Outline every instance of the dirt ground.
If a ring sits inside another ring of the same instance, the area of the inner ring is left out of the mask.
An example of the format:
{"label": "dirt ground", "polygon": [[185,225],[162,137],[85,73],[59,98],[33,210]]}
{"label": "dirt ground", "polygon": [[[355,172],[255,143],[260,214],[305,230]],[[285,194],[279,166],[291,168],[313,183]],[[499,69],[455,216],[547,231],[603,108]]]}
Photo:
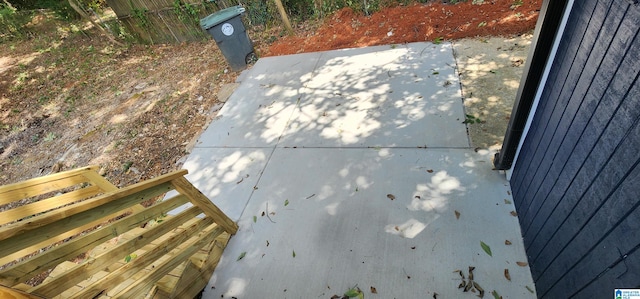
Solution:
{"label": "dirt ground", "polygon": [[452,41],[460,74],[465,108],[467,116],[467,125],[473,146],[498,151],[500,150],[511,114],[517,92],[523,72],[524,64],[530,49],[532,34],[528,33],[519,36],[507,37],[471,38]]}
{"label": "dirt ground", "polygon": [[[179,168],[192,143],[222,106],[217,96],[221,87],[236,80],[238,73],[229,71],[223,57],[213,41],[174,45],[133,45],[125,47],[114,47],[95,30],[84,28],[82,24],[56,23],[40,16],[31,26],[35,34],[28,39],[5,42],[0,46],[0,185],[6,184],[80,166],[99,164],[103,175],[120,187]],[[264,56],[352,47],[420,41],[454,42],[459,64],[468,113],[481,121],[469,125],[475,146],[488,147],[500,142],[504,129],[491,128],[496,123],[504,123],[505,128],[511,104],[502,101],[511,97],[527,50],[527,36],[518,36],[533,30],[541,0],[475,0],[452,5],[438,2],[389,8],[369,16],[358,15],[347,9],[342,10],[324,20],[297,24],[296,35],[269,42],[283,29],[276,27],[266,31],[256,29],[250,32],[259,55]],[[462,41],[454,40],[466,37],[475,37]],[[487,36],[508,36],[496,39]]]}

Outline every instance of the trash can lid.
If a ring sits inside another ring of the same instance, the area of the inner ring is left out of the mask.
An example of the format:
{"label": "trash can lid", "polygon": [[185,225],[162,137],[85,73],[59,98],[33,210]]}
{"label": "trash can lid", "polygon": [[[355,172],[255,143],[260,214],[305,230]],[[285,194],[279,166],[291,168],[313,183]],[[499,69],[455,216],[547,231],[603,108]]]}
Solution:
{"label": "trash can lid", "polygon": [[245,12],[245,8],[238,5],[221,10],[210,15],[200,20],[200,26],[205,30],[206,30],[232,18],[240,15]]}

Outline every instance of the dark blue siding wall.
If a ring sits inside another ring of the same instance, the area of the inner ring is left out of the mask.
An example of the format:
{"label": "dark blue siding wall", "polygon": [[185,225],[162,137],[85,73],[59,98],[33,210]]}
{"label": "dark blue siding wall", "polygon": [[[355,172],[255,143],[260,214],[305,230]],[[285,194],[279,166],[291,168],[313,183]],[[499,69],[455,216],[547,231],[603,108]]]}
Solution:
{"label": "dark blue siding wall", "polygon": [[534,280],[540,297],[549,298],[564,298],[570,296],[581,298],[611,298],[614,288],[627,288],[640,287],[640,180],[640,75],[640,8],[630,0],[576,0],[538,108],[514,169],[511,183]]}

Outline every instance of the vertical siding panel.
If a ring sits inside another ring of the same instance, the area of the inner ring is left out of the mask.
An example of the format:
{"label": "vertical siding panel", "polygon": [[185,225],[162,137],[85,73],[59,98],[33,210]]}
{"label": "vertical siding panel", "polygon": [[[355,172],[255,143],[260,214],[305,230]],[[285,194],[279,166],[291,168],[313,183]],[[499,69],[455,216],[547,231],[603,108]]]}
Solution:
{"label": "vertical siding panel", "polygon": [[[618,252],[613,252],[619,254],[618,259],[591,282],[583,288],[578,288],[579,291],[575,294],[574,298],[611,298],[613,289],[625,286],[635,288],[640,288],[640,249],[640,244],[639,244],[627,254]],[[636,229],[639,224],[635,224]],[[611,248],[609,245],[605,248]]]}
{"label": "vertical siding panel", "polygon": [[526,137],[513,173],[512,187],[534,280],[540,296],[546,298],[563,298],[569,296],[580,298],[608,298],[615,287],[640,287],[640,168],[640,46],[640,5],[623,0],[576,1],[571,14],[530,131]]}
{"label": "vertical siding panel", "polygon": [[[637,47],[625,56],[621,55],[616,51],[611,51],[611,59],[620,60],[622,56],[627,58],[630,62],[621,66],[616,76],[605,73],[601,76],[616,77],[605,95],[586,128],[586,134],[582,135],[571,157],[579,159],[586,153],[590,155],[581,164],[579,172],[558,204],[551,209],[552,215],[547,219],[540,219],[545,224],[528,250],[529,254],[534,257],[533,262],[540,266],[550,268],[540,273],[536,273],[535,281],[540,275],[545,277],[541,284],[554,279],[562,273],[557,273],[575,256],[562,259],[558,255],[565,247],[579,230],[586,219],[578,213],[585,212],[579,205],[585,196],[592,196],[594,191],[590,193],[586,190],[593,185],[595,180],[602,172],[602,165],[607,164],[610,155],[625,136],[624,132],[632,125],[636,118],[628,116],[625,109],[618,110],[618,106],[638,72],[640,65],[635,58],[640,54]],[[637,103],[627,100],[623,105],[635,113],[639,114]],[[625,30],[625,34],[631,34],[630,30]],[[629,40],[619,39],[629,44]],[[628,25],[632,20],[625,20]],[[578,215],[572,215],[575,210]],[[607,128],[603,132],[601,128]]]}
{"label": "vertical siding panel", "polygon": [[[565,63],[569,61],[574,61],[577,53],[589,26],[590,19],[597,2],[596,0],[588,0],[583,2],[581,0],[575,7],[563,38],[562,44],[559,50],[560,55],[556,56],[554,63],[554,71],[550,74],[548,82],[564,82],[571,68],[572,63]],[[521,187],[525,184],[529,184],[534,173],[537,163],[533,158],[537,148],[523,148],[521,155],[528,157],[528,159],[519,159],[517,168],[515,169],[512,181],[512,187],[515,197],[519,199],[516,204],[520,211],[526,211],[531,202],[531,198],[527,192],[526,188]],[[545,113],[545,115],[536,115],[532,123],[527,139],[531,144],[540,144],[540,139],[544,136],[548,117]],[[549,97],[549,93],[559,92],[561,85],[551,85],[545,91],[544,97]],[[552,107],[554,103],[550,101],[542,101],[539,111],[546,111],[550,110],[546,106]],[[522,194],[515,194],[519,192]]]}
{"label": "vertical siding panel", "polygon": [[[524,237],[533,243],[529,248],[529,253],[535,260],[550,238],[565,220],[567,214],[589,186],[590,182],[575,178],[580,168],[584,172],[592,172],[584,177],[590,177],[597,174],[594,167],[582,168],[588,156],[592,150],[620,102],[620,97],[614,102],[607,102],[601,98],[615,74],[630,44],[629,40],[634,34],[630,27],[634,25],[628,18],[619,30],[614,29],[607,31],[612,37],[615,33],[616,40],[608,49],[611,37],[597,41],[592,54],[597,57],[596,61],[587,60],[586,64],[593,64],[597,65],[602,61],[602,66],[599,70],[591,69],[588,73],[594,73],[599,72],[593,81],[587,81],[592,86],[580,86],[584,82],[578,82],[579,87],[582,91],[575,92],[576,100],[568,103],[568,106],[579,104],[582,106],[567,109],[570,114],[564,117],[567,121],[576,121],[576,126],[570,126],[569,130],[565,129],[559,144],[549,147],[549,152],[557,155],[553,157],[554,163],[552,172],[559,173],[555,177],[548,175],[551,179],[545,182],[551,187],[551,191],[538,197],[537,201],[545,203],[534,217],[527,218],[523,221],[531,224],[528,229],[524,231]],[[615,17],[609,18],[617,21],[604,25],[617,27],[624,11],[617,6]],[[638,69],[632,66],[626,65],[619,73],[624,76],[630,75],[634,77]],[[622,97],[626,91],[626,87],[617,91]],[[599,118],[593,119],[594,113],[605,122],[598,122]],[[607,55],[603,61],[601,56]],[[613,92],[607,89],[607,93]]]}
{"label": "vertical siding panel", "polygon": [[[617,9],[613,9],[600,2],[592,18],[601,20],[590,23],[588,36],[581,45],[582,50],[588,47],[589,51],[581,50],[573,65],[583,65],[584,67],[573,68],[566,80],[556,103],[556,107],[548,121],[551,126],[545,136],[540,142],[548,146],[539,155],[543,157],[539,163],[532,185],[538,189],[530,188],[528,193],[532,198],[536,198],[522,215],[524,224],[538,224],[533,231],[539,229],[540,222],[534,220],[543,204],[548,200],[547,196],[559,175],[557,168],[552,168],[552,163],[563,163],[567,160],[556,160],[560,143],[567,139],[573,139],[574,143],[579,137],[582,131],[572,131],[573,134],[567,134],[570,126],[587,92],[594,94],[599,98],[607,87],[608,82],[602,86],[593,86],[593,80],[600,68],[624,12]],[[526,237],[530,237],[531,226],[522,226]],[[607,71],[614,72],[618,61],[614,61],[615,64],[610,65]],[[606,18],[610,13],[613,17]]]}
{"label": "vertical siding panel", "polygon": [[[568,214],[567,219],[552,238],[542,255],[541,259],[553,258],[550,265],[537,282],[541,287],[538,292],[544,293],[542,286],[549,286],[568,277],[579,276],[574,282],[588,277],[589,271],[582,270],[574,274],[570,270],[578,265],[583,257],[593,250],[592,246],[605,236],[611,227],[608,222],[611,218],[618,219],[637,205],[638,201],[631,201],[627,198],[608,194],[617,190],[618,183],[625,178],[640,159],[640,152],[638,148],[640,144],[640,103],[635,99],[627,98],[612,120],[601,140],[587,163],[600,159],[603,154],[613,153],[612,157],[605,157],[607,163],[605,167],[596,171],[596,175],[582,198]],[[591,262],[581,266],[596,272],[594,276],[602,270]],[[636,181],[632,181],[633,188],[640,188],[640,184]],[[638,238],[633,241],[638,242]]]}
{"label": "vertical siding panel", "polygon": [[[640,231],[638,227],[640,223],[640,202],[631,202],[625,199],[640,193],[640,184],[636,184],[640,178],[640,167],[635,167],[629,175],[601,208],[603,212],[596,214],[587,227],[580,232],[576,239],[579,245],[589,249],[588,253],[558,281],[552,289],[544,296],[550,298],[559,298],[561,294],[566,294],[567,286],[575,286],[575,292],[579,293],[581,289],[591,284],[611,267],[620,262],[620,258],[634,252],[640,244]],[[613,288],[605,288],[599,284],[601,290],[588,297],[595,298],[605,298],[605,295],[611,295]],[[639,285],[640,281],[636,281],[631,286]],[[635,133],[640,134],[640,130],[636,129]],[[599,292],[601,296],[596,296]],[[620,285],[616,287],[624,287]]]}

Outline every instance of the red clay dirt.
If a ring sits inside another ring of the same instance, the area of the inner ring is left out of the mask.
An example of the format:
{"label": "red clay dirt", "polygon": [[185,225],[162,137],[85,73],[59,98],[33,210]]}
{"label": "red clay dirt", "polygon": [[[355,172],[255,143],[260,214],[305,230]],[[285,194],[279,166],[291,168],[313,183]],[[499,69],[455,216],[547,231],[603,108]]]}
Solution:
{"label": "red clay dirt", "polygon": [[425,4],[415,4],[386,8],[369,16],[356,13],[350,8],[341,9],[326,20],[317,31],[284,37],[271,45],[261,56],[273,56],[338,49],[424,41],[438,41],[483,36],[507,36],[516,35],[531,31],[535,27],[542,0],[487,0],[480,4],[472,4],[479,1],[468,1],[455,4],[446,4],[439,1]]}

